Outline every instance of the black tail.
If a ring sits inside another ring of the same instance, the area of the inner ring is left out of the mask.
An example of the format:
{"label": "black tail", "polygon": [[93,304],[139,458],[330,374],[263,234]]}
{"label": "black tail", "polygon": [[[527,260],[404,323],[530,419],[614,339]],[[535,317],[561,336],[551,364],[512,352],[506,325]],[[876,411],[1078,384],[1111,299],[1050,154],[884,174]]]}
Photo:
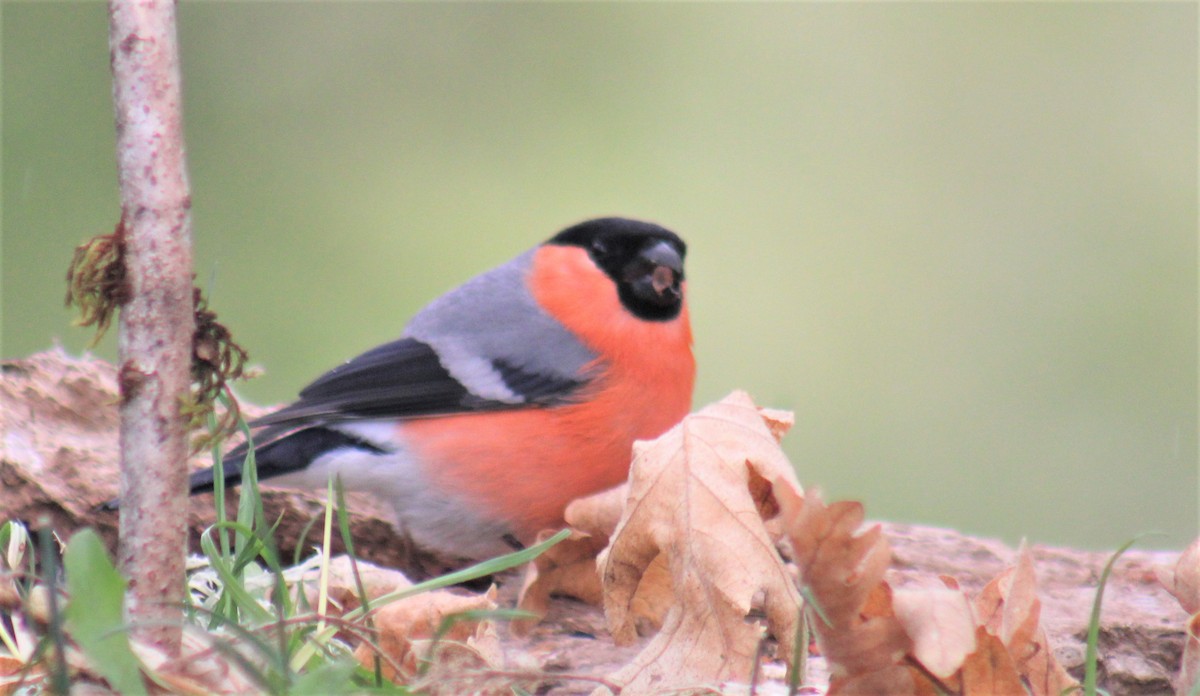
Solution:
{"label": "black tail", "polygon": [[[387,451],[373,444],[338,430],[319,426],[296,431],[256,448],[255,457],[257,477],[262,480],[302,470],[318,457],[333,450],[351,448],[382,454]],[[241,484],[245,457],[245,448],[236,448],[223,461],[226,488]],[[214,471],[210,468],[191,474],[189,492],[193,495],[212,492],[214,488]]]}
{"label": "black tail", "polygon": [[[243,464],[245,460],[245,448],[239,448],[242,452],[229,455],[223,461],[224,482],[226,489],[241,483]],[[213,492],[215,488],[215,468],[209,468],[193,472],[189,478],[189,495],[195,495]]]}
{"label": "black tail", "polygon": [[[293,432],[255,448],[255,459],[257,475],[260,481],[305,469],[316,458],[330,451],[347,447],[380,454],[388,451],[371,443],[340,431],[319,426]],[[224,482],[226,488],[241,484],[246,453],[246,447],[239,446],[223,459]],[[195,495],[213,492],[215,485],[213,468],[209,468],[192,473],[189,479],[189,495]],[[115,510],[119,508],[119,498],[99,505],[101,510]]]}

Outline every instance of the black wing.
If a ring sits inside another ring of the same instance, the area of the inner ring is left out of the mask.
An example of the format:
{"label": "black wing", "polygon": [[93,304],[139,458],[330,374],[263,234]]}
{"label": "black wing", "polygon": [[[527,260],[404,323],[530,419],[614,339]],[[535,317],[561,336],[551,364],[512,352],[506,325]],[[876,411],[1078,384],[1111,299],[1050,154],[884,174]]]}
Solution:
{"label": "black wing", "polygon": [[586,380],[575,380],[524,371],[498,360],[491,365],[510,389],[523,399],[519,401],[497,401],[476,396],[444,368],[431,346],[412,338],[403,338],[375,348],[328,372],[304,389],[295,403],[255,421],[254,426],[276,426],[281,431],[302,422],[328,422],[391,417],[408,418],[525,406],[531,403],[549,404],[567,400]]}

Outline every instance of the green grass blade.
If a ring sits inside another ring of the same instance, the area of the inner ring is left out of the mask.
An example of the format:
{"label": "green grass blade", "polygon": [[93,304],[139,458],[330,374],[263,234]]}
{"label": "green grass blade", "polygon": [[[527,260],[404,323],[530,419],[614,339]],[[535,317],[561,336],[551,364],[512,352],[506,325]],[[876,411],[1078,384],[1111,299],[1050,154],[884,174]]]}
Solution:
{"label": "green grass blade", "polygon": [[[344,486],[341,479],[339,475],[334,480],[337,503],[336,507],[340,534],[348,557],[360,604],[366,616],[366,625],[368,629],[374,629],[374,623],[370,612],[371,608],[370,599],[367,593],[359,571],[354,544],[350,528],[348,507],[346,503]],[[383,685],[382,661],[378,653],[373,653],[374,686],[379,686]]]}
{"label": "green grass blade", "polygon": [[457,624],[464,621],[481,622],[486,620],[499,621],[514,621],[540,618],[541,615],[524,610],[512,608],[498,608],[494,609],[471,609],[453,613],[445,616],[439,624],[432,638],[433,643],[439,641]]}
{"label": "green grass blade", "polygon": [[805,585],[800,586],[800,594],[806,605],[810,606],[817,615],[826,626],[832,626],[832,623],[828,616],[821,605],[812,593],[810,586]]}
{"label": "green grass blade", "polygon": [[1100,577],[1092,610],[1088,628],[1085,658],[1085,674],[1083,686],[1083,691],[1086,696],[1096,696],[1097,692],[1098,664],[1098,644],[1102,603],[1105,587],[1117,559],[1146,534],[1133,538],[1117,549],[1107,562]]}
{"label": "green grass blade", "polygon": [[122,605],[126,583],[109,559],[102,541],[94,530],[89,528],[76,533],[68,543],[63,555],[70,600],[64,612],[68,629],[76,642],[117,693],[134,695],[147,693],[139,662],[130,647],[122,612]]}
{"label": "green grass blade", "polygon": [[304,560],[302,556],[307,545],[308,536],[311,532],[312,528],[320,521],[320,517],[314,516],[307,521],[298,534],[296,544],[293,553],[292,566],[298,565]]}
{"label": "green grass blade", "polygon": [[[459,584],[465,582],[501,572],[528,562],[539,556],[547,550],[570,536],[570,530],[564,529],[540,544],[471,566],[467,568],[419,583],[407,588],[383,596],[374,600],[373,608],[376,609],[391,602],[432,590]],[[346,614],[344,618],[352,621],[365,613],[361,607]]]}
{"label": "green grass blade", "polygon": [[[239,426],[244,436],[248,448],[243,463],[241,479],[241,493],[239,499],[237,519],[238,523],[249,529],[263,529],[267,527],[258,486],[256,456],[251,429],[244,419],[239,419]],[[244,538],[238,537],[245,543],[251,543],[252,535]],[[235,547],[235,553],[241,548]]]}
{"label": "green grass blade", "polygon": [[359,601],[366,611],[370,610],[370,601],[357,566],[357,560],[349,523],[349,515],[345,497],[345,491],[339,475],[334,482],[336,502],[337,519],[341,538],[351,565],[351,569]]}
{"label": "green grass blade", "polygon": [[50,692],[56,694],[68,694],[70,688],[68,667],[66,661],[66,639],[64,634],[63,617],[60,611],[56,580],[58,574],[53,535],[49,520],[43,516],[39,521],[38,540],[41,574],[43,585],[47,589],[48,609],[48,640],[55,647],[50,666]]}
{"label": "green grass blade", "polygon": [[807,668],[808,646],[810,638],[807,613],[803,610],[805,604],[801,603],[798,609],[798,619],[793,648],[787,680],[788,696],[796,696],[803,680],[807,675]]}
{"label": "green grass blade", "polygon": [[322,535],[322,554],[323,560],[319,573],[317,610],[318,618],[317,632],[323,632],[328,603],[329,576],[331,561],[331,544],[333,513],[333,478],[328,478],[327,483],[327,489],[324,504],[324,513]]}
{"label": "green grass blade", "polygon": [[[215,518],[218,525],[226,522],[225,497],[225,476],[220,439],[214,439],[211,450],[214,485],[214,496]],[[228,558],[231,553],[230,544],[227,533],[222,530],[219,534],[219,543],[222,555]],[[210,433],[215,433],[218,427],[215,413],[210,412],[208,416],[208,425]]]}
{"label": "green grass blade", "polygon": [[[220,554],[210,535],[211,528],[201,535],[201,546],[203,551],[208,558],[211,566],[223,583],[223,591],[232,597],[231,601],[237,606],[237,610],[243,615],[253,618],[256,623],[265,624],[273,620],[271,614],[247,591],[238,575]],[[235,523],[225,523],[230,527],[236,528],[240,526]]]}

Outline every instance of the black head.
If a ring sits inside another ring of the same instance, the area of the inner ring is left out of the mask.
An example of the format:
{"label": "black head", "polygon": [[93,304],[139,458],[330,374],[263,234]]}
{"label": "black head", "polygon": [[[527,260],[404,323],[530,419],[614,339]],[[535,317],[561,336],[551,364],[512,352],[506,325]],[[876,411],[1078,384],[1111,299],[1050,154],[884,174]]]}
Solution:
{"label": "black head", "polygon": [[658,225],[629,219],[611,217],[585,221],[562,231],[546,243],[551,244],[583,247],[594,261],[616,284],[621,303],[638,318],[655,321],[667,321],[679,316],[683,301],[681,283],[684,279],[683,260],[686,254],[686,244],[674,233]]}

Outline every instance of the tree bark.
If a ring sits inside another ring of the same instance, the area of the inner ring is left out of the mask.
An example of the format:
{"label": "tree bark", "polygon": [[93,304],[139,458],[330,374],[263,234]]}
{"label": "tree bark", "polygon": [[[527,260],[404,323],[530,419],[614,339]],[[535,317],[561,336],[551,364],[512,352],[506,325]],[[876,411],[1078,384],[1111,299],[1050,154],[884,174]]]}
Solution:
{"label": "tree bark", "polygon": [[119,351],[121,498],[119,561],[129,585],[126,601],[126,619],[141,625],[136,634],[172,654],[178,654],[186,552],[186,485],[187,435],[181,409],[190,386],[191,341],[194,333],[190,201],[183,142],[181,84],[176,27],[176,9],[174,0],[109,0],[110,46],[122,215],[118,241],[123,251],[128,294],[120,314]]}

